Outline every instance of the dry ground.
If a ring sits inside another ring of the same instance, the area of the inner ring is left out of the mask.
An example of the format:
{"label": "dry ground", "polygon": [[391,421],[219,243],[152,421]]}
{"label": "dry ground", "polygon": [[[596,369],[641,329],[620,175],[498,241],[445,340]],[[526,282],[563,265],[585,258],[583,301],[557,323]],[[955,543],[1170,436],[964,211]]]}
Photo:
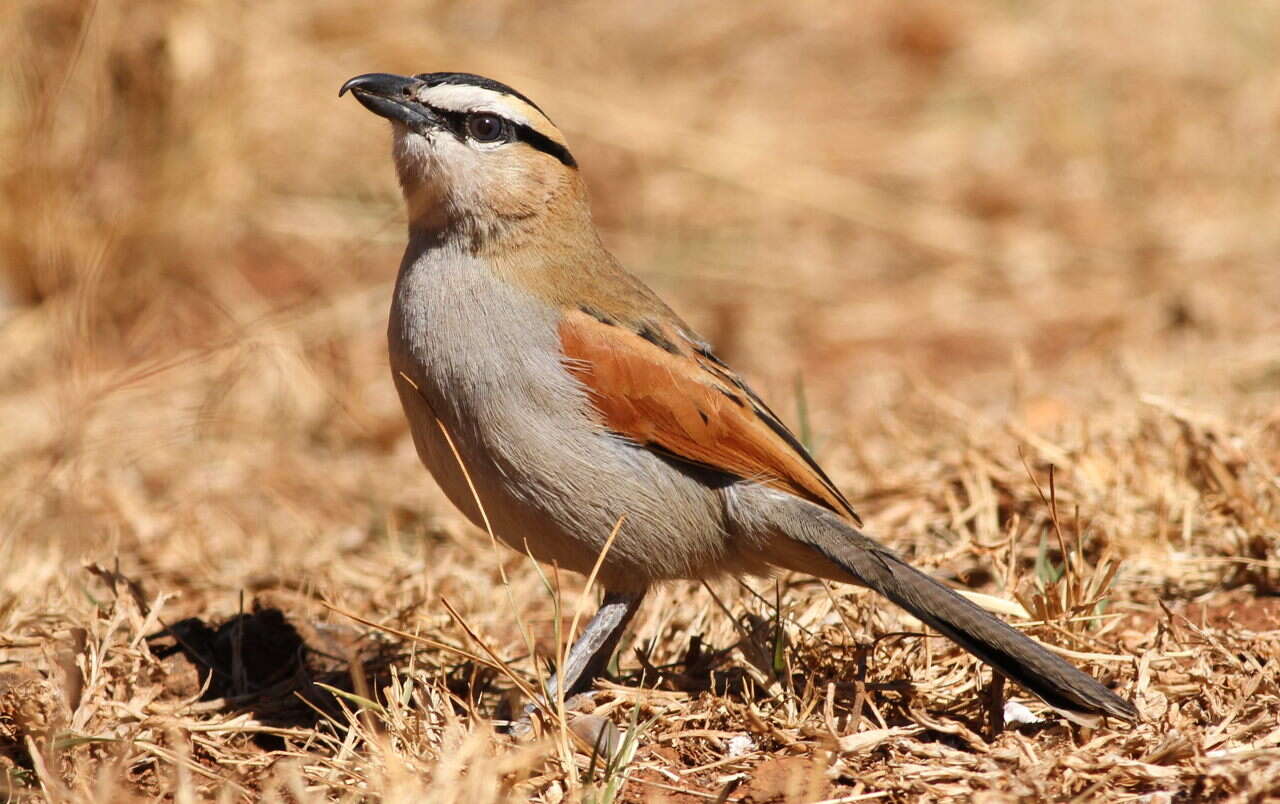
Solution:
{"label": "dry ground", "polygon": [[[0,11],[0,782],[12,800],[422,800],[767,801],[1055,798],[1262,801],[1280,788],[1280,149],[1280,9],[1238,2],[854,3],[575,2],[534,11],[517,2],[171,2],[167,0],[9,0]],[[1083,732],[1055,720],[991,731],[988,670],[864,592],[796,577],[674,585],[649,599],[592,716],[531,744],[514,744],[491,727],[537,676],[589,596],[581,579],[539,570],[463,523],[417,465],[385,366],[383,326],[403,225],[383,124],[335,91],[357,72],[445,69],[489,73],[530,93],[563,125],[591,184],[599,224],[618,255],[670,300],[801,429],[878,536],[955,584],[1026,604],[1034,632],[1139,704],[1144,721]],[[601,717],[628,734],[617,762],[594,761],[573,734],[607,733]]]}

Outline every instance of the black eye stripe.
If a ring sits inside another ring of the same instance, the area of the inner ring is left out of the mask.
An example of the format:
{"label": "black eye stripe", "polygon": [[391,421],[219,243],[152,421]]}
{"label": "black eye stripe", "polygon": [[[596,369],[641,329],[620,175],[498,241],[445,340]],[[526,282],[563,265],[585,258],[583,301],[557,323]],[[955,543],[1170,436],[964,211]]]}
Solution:
{"label": "black eye stripe", "polygon": [[[549,154],[568,167],[577,168],[577,162],[567,148],[526,124],[516,123],[492,112],[483,112],[492,115],[503,121],[513,132],[515,140],[522,142],[537,150]],[[444,120],[449,131],[461,140],[467,138],[466,121],[470,113],[452,111],[424,104]]]}
{"label": "black eye stripe", "polygon": [[443,122],[446,128],[460,140],[465,139],[466,135],[465,124],[467,114],[443,109],[423,103],[426,107],[436,114]]}
{"label": "black eye stripe", "polygon": [[548,154],[554,157],[567,167],[577,168],[577,162],[566,147],[552,140],[529,126],[521,124],[513,124],[518,139],[533,148]]}

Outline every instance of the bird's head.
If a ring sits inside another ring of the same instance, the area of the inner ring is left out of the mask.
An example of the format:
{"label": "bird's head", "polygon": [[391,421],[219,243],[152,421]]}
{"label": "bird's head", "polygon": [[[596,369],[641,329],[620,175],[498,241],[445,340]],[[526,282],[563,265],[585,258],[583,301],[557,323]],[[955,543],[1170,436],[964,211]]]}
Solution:
{"label": "bird's head", "polygon": [[505,84],[473,74],[440,72],[409,76],[376,73],[357,76],[344,83],[339,95],[350,91],[367,109],[391,121],[393,130],[393,157],[406,200],[411,228],[440,233],[455,232],[467,235],[478,249],[494,238],[536,228],[541,218],[587,218],[585,191],[574,160],[560,131],[534,102]]}

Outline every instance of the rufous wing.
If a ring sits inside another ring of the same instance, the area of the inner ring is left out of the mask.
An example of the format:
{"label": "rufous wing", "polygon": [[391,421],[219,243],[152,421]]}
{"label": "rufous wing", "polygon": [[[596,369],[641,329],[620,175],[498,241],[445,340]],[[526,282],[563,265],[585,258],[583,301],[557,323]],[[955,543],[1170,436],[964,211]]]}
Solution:
{"label": "rufous wing", "polygon": [[684,461],[786,491],[827,507],[856,523],[858,519],[851,506],[800,443],[746,385],[708,351],[671,326],[649,322],[635,327],[587,311],[569,310],[561,323],[560,336],[568,370],[585,386],[606,427],[632,441]]}

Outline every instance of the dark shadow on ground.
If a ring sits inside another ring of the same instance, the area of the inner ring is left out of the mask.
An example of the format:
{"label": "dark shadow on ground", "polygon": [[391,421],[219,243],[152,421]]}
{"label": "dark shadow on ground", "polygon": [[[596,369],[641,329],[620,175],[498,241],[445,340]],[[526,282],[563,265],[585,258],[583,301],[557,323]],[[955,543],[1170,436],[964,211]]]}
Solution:
{"label": "dark shadow on ground", "polygon": [[[170,664],[175,680],[174,686],[204,701],[224,701],[228,710],[251,712],[258,721],[271,726],[312,728],[325,716],[344,727],[347,719],[336,695],[320,685],[355,693],[358,679],[363,693],[384,687],[391,665],[405,657],[400,647],[375,640],[358,629],[327,625],[301,625],[307,639],[281,609],[255,604],[254,609],[215,625],[193,616],[147,637],[154,655]],[[259,735],[254,739],[261,747],[272,750],[284,747],[282,739],[272,735]],[[180,677],[194,669],[194,676],[185,682]]]}

